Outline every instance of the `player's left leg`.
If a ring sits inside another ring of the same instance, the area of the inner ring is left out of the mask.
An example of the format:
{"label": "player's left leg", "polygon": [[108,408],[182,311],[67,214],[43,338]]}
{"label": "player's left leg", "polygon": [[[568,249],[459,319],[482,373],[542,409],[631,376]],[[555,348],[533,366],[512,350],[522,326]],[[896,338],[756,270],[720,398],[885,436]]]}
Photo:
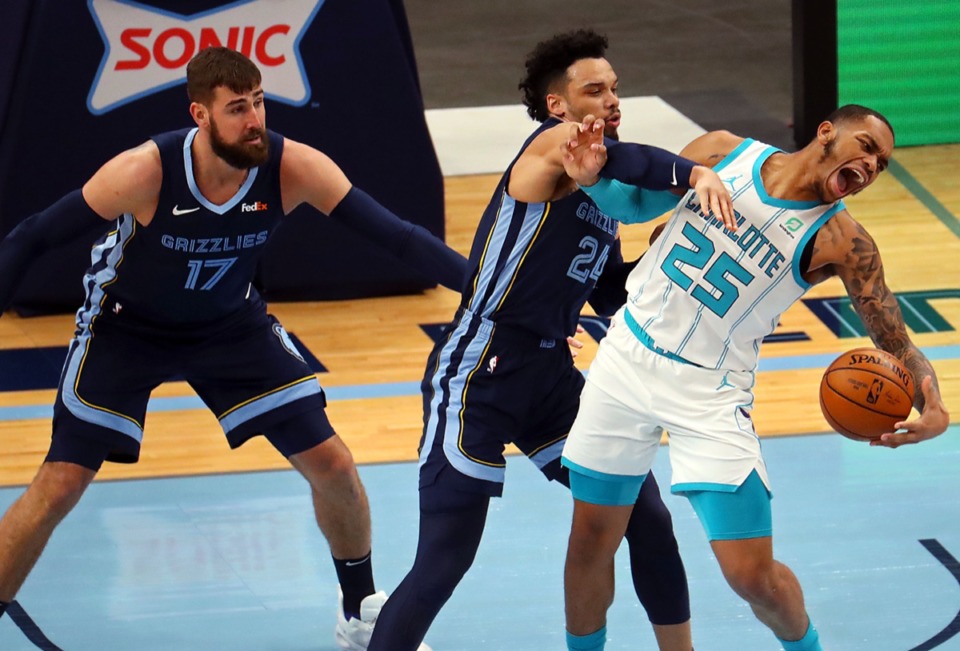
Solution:
{"label": "player's left leg", "polygon": [[769,492],[755,470],[735,491],[702,490],[686,492],[702,523],[725,578],[733,590],[748,603],[759,620],[771,629],[787,651],[821,651],[818,635],[807,614],[800,584],[790,568],[774,559],[772,541],[772,522]]}
{"label": "player's left leg", "polygon": [[334,557],[355,560],[369,555],[371,544],[370,522],[368,501],[350,451],[338,436],[334,436],[311,448],[289,457],[289,461],[310,483],[312,500],[317,522],[327,539]]}
{"label": "player's left leg", "polygon": [[[304,432],[316,431],[315,438],[320,438],[325,430],[331,434],[302,451],[281,450],[296,470],[309,482],[316,521],[328,542],[335,561],[343,560],[344,568],[337,567],[340,572],[365,565],[370,566],[371,526],[368,501],[351,453],[340,437],[334,434],[324,412],[322,408],[265,430],[264,434],[279,450],[282,440],[289,440],[293,436],[303,436]],[[360,586],[361,598],[374,592],[372,574],[364,572],[369,575],[369,586]],[[341,583],[347,605],[351,603],[348,586]],[[357,601],[357,611],[347,608],[347,612],[359,613]]]}
{"label": "player's left leg", "polygon": [[329,546],[342,592],[344,619],[360,618],[363,599],[375,593],[371,556],[371,524],[368,500],[351,453],[340,437],[335,434],[322,407],[263,429],[263,434],[290,462],[292,466],[304,476],[310,486],[315,519]]}
{"label": "player's left leg", "polygon": [[369,506],[350,451],[334,431],[325,414],[325,398],[314,374],[279,323],[263,311],[236,318],[228,330],[203,342],[205,354],[190,359],[185,374],[189,383],[218,418],[231,447],[236,448],[253,436],[263,434],[309,482],[316,520],[330,547],[343,595],[344,621],[361,618],[364,599],[373,596],[375,591],[370,556],[371,542]]}

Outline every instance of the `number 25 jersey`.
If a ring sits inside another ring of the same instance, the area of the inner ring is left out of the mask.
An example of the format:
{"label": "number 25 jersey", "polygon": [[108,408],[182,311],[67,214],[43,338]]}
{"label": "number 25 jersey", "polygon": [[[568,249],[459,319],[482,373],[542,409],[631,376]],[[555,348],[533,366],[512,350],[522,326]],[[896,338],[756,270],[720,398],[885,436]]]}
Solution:
{"label": "number 25 jersey", "polygon": [[627,279],[627,324],[651,349],[708,368],[743,371],[756,369],[762,339],[776,328],[781,314],[810,288],[799,265],[804,247],[826,221],[844,207],[841,201],[829,204],[812,201],[784,200],[768,196],[759,173],[764,162],[779,150],[748,138],[714,168],[732,195],[738,226],[737,232],[728,231],[719,220],[706,214],[693,191],[688,192],[668,221],[665,229]]}

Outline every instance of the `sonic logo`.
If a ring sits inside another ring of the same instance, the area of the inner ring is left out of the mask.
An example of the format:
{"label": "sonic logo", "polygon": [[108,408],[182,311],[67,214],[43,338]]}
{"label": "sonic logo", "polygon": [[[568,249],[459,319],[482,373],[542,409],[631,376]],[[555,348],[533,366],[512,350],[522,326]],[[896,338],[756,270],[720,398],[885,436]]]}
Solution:
{"label": "sonic logo", "polygon": [[98,115],[185,81],[187,63],[199,50],[213,46],[225,46],[240,51],[257,63],[263,76],[263,86],[268,97],[288,104],[301,105],[310,100],[310,90],[297,46],[301,38],[325,0],[243,0],[190,16],[186,16],[123,0],[89,0],[88,6],[105,44],[105,53],[88,96],[88,110]]}

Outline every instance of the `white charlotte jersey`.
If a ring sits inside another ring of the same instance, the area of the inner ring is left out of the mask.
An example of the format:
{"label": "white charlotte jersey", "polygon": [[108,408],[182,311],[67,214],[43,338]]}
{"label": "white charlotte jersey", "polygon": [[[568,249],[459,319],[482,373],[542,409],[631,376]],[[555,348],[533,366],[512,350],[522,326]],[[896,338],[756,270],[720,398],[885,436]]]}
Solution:
{"label": "white charlotte jersey", "polygon": [[799,263],[805,244],[828,219],[844,207],[841,200],[832,204],[783,200],[768,196],[759,173],[764,160],[780,150],[748,138],[714,168],[730,191],[738,224],[736,233],[725,229],[720,220],[704,215],[695,193],[690,190],[676,209],[661,234],[628,278],[627,326],[654,351],[708,368],[743,371],[756,369],[761,340],[775,329],[782,313],[811,286],[803,278]]}

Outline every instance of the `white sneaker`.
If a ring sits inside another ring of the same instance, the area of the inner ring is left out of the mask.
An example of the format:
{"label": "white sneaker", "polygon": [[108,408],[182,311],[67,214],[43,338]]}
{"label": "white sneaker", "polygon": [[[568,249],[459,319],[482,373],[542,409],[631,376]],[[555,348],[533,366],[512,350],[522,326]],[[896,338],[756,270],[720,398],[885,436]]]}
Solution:
{"label": "white sneaker", "polygon": [[[386,592],[380,591],[366,597],[362,600],[360,610],[360,617],[347,620],[344,614],[342,592],[338,586],[338,609],[337,614],[338,620],[335,631],[335,639],[338,646],[342,651],[366,651],[372,635],[374,626],[387,597]],[[428,645],[421,643],[417,651],[432,651]]]}

